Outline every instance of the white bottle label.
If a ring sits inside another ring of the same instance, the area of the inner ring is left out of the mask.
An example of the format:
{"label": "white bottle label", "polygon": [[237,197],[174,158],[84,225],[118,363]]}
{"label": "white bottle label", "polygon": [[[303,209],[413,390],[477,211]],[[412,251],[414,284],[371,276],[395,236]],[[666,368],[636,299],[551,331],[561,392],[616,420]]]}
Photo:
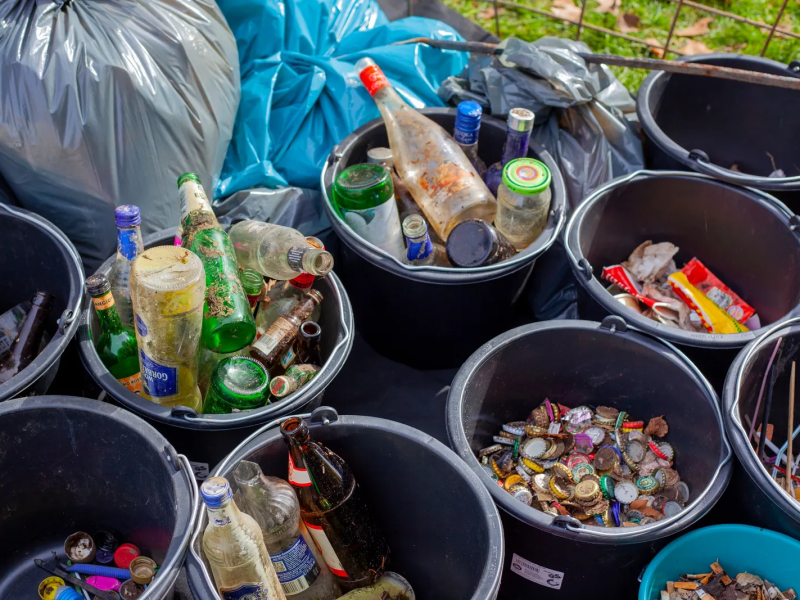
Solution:
{"label": "white bottle label", "polygon": [[179,193],[181,212],[181,223],[190,212],[199,210],[208,211],[212,210],[205,192],[202,185],[192,180],[188,180],[183,183],[179,189]]}
{"label": "white bottle label", "polygon": [[301,487],[306,487],[311,486],[311,480],[306,469],[297,467],[294,463],[290,452],[289,457],[288,479],[291,484]]}
{"label": "white bottle label", "polygon": [[321,553],[331,572],[340,577],[346,578],[348,575],[344,569],[322,527],[305,522],[306,527],[316,543]]}
{"label": "white bottle label", "polygon": [[356,234],[395,257],[399,258],[405,255],[405,244],[396,201],[393,195],[389,200],[374,208],[359,210],[341,209],[344,219]]}

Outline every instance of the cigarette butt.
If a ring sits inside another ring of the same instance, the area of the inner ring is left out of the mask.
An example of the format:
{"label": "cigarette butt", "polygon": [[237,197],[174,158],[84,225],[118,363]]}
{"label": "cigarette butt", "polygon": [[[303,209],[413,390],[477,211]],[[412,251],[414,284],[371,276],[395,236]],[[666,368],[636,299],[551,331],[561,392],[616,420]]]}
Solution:
{"label": "cigarette butt", "polygon": [[673,586],[677,589],[692,590],[696,590],[699,586],[697,582],[675,582]]}
{"label": "cigarette butt", "polygon": [[726,586],[730,585],[732,583],[732,579],[728,576],[727,575],[723,575],[721,578],[721,582]]}
{"label": "cigarette butt", "polygon": [[715,562],[711,564],[711,568],[714,574],[722,574],[725,570],[720,566],[718,562]]}
{"label": "cigarette butt", "polygon": [[700,581],[702,585],[707,585],[713,575],[713,573],[709,573],[702,579]]}
{"label": "cigarette butt", "polygon": [[675,591],[675,589],[674,582],[670,581],[668,581],[666,585],[667,587],[667,592],[671,594]]}
{"label": "cigarette butt", "polygon": [[705,573],[701,574],[688,574],[684,576],[689,579],[694,580],[702,579],[712,574],[710,573]]}

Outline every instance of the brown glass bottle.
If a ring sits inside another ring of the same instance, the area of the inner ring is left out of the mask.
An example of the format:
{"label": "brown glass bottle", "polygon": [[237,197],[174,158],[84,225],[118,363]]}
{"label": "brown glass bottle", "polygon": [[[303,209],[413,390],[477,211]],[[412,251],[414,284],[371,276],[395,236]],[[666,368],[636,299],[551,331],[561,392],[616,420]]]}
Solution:
{"label": "brown glass bottle", "polygon": [[297,335],[293,344],[280,357],[282,367],[286,369],[293,364],[305,364],[322,365],[320,347],[321,327],[314,321],[308,320],[301,324]]}
{"label": "brown glass bottle", "polygon": [[52,308],[54,297],[50,294],[38,290],[31,301],[32,305],[9,352],[0,363],[0,383],[5,383],[31,363],[38,356],[41,341],[45,331],[46,320]]}
{"label": "brown glass bottle", "polygon": [[385,571],[389,558],[389,548],[360,493],[356,480],[344,460],[325,446],[310,439],[307,423],[301,418],[292,417],[282,423],[281,432],[289,447],[289,482],[295,487],[300,505],[302,519],[321,551],[329,568],[337,578],[344,592],[371,584]]}
{"label": "brown glass bottle", "polygon": [[323,296],[318,290],[310,289],[305,292],[304,298],[286,314],[279,317],[258,340],[251,348],[250,353],[252,357],[260,362],[268,369],[274,367],[283,353],[296,339],[300,326],[311,314],[316,306],[322,302]]}

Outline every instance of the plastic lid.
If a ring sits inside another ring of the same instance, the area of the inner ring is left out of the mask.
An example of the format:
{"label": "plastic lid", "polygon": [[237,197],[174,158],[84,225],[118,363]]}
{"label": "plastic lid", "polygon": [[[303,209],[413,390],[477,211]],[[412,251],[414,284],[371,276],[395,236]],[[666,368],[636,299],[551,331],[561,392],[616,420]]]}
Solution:
{"label": "plastic lid", "polygon": [[510,110],[507,123],[507,130],[524,132],[527,131],[531,131],[534,125],[535,115],[532,111],[522,108],[514,108]]}
{"label": "plastic lid", "polygon": [[465,131],[474,131],[479,130],[482,113],[482,107],[478,102],[472,101],[463,101],[458,104],[455,124],[455,128]]}
{"label": "plastic lid", "polygon": [[222,477],[211,477],[204,481],[200,488],[201,497],[206,505],[211,508],[218,508],[226,504],[232,497],[232,493],[228,481]]}
{"label": "plastic lid", "polygon": [[94,297],[101,296],[109,292],[111,288],[110,283],[106,275],[102,274],[95,274],[86,278],[85,285],[87,293]]}
{"label": "plastic lid", "polygon": [[518,158],[507,163],[503,170],[502,177],[502,183],[512,192],[525,195],[531,195],[541,193],[549,187],[551,180],[551,174],[547,166],[540,161],[530,158]]}
{"label": "plastic lid", "polygon": [[212,372],[210,386],[215,394],[232,405],[240,408],[260,406],[266,402],[266,396],[269,380],[269,376],[263,366],[255,359],[245,356],[233,356],[225,358],[218,363]]}
{"label": "plastic lid", "polygon": [[376,147],[367,151],[367,159],[369,164],[386,164],[393,167],[393,155],[390,148],[382,147]]}
{"label": "plastic lid", "polygon": [[114,554],[114,562],[119,568],[128,569],[131,563],[136,558],[141,555],[140,550],[134,544],[126,543],[118,547]]}
{"label": "plastic lid", "polygon": [[250,269],[244,269],[241,274],[241,280],[246,295],[250,296],[259,295],[263,286],[264,278],[262,274],[257,271]]}
{"label": "plastic lid", "polygon": [[166,292],[189,288],[201,282],[205,283],[205,273],[201,261],[193,252],[178,246],[169,245],[150,248],[140,255],[132,262],[131,273],[131,278],[137,280],[142,287],[157,292]]}
{"label": "plastic lid", "polygon": [[383,166],[375,164],[358,164],[347,168],[336,178],[333,188],[334,199],[341,208],[357,210],[373,208],[382,204],[392,198],[394,193],[391,175]]}
{"label": "plastic lid", "polygon": [[123,205],[115,208],[115,219],[117,227],[133,227],[141,224],[141,216],[139,207],[134,205]]}
{"label": "plastic lid", "polygon": [[496,234],[493,227],[484,221],[480,220],[471,220],[460,223],[453,228],[447,240],[447,254],[452,264],[459,267],[476,267],[484,264],[495,251],[498,243]]}
{"label": "plastic lid", "polygon": [[185,182],[191,180],[201,184],[199,177],[193,173],[185,173],[178,177],[177,183],[178,189]]}

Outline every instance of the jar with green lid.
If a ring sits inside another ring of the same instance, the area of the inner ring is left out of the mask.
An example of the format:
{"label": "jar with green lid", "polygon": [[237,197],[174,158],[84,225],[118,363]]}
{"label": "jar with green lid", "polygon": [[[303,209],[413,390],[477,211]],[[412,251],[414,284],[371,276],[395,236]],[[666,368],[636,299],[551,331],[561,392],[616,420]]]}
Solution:
{"label": "jar with green lid", "polygon": [[221,360],[213,370],[204,405],[204,414],[225,414],[230,413],[234,410],[249,410],[261,407],[267,403],[269,392],[269,376],[264,367],[252,358],[244,356],[233,356]]}
{"label": "jar with green lid", "polygon": [[503,169],[502,182],[498,190],[498,207],[494,225],[519,250],[526,248],[538,238],[544,230],[548,220],[551,201],[551,174],[547,166],[538,160],[527,158],[521,158],[509,161]]}
{"label": "jar with green lid", "polygon": [[380,164],[358,164],[347,168],[337,176],[333,186],[333,197],[340,214],[358,236],[399,259],[405,255],[405,246],[396,202],[394,198],[394,189],[390,172]]}

